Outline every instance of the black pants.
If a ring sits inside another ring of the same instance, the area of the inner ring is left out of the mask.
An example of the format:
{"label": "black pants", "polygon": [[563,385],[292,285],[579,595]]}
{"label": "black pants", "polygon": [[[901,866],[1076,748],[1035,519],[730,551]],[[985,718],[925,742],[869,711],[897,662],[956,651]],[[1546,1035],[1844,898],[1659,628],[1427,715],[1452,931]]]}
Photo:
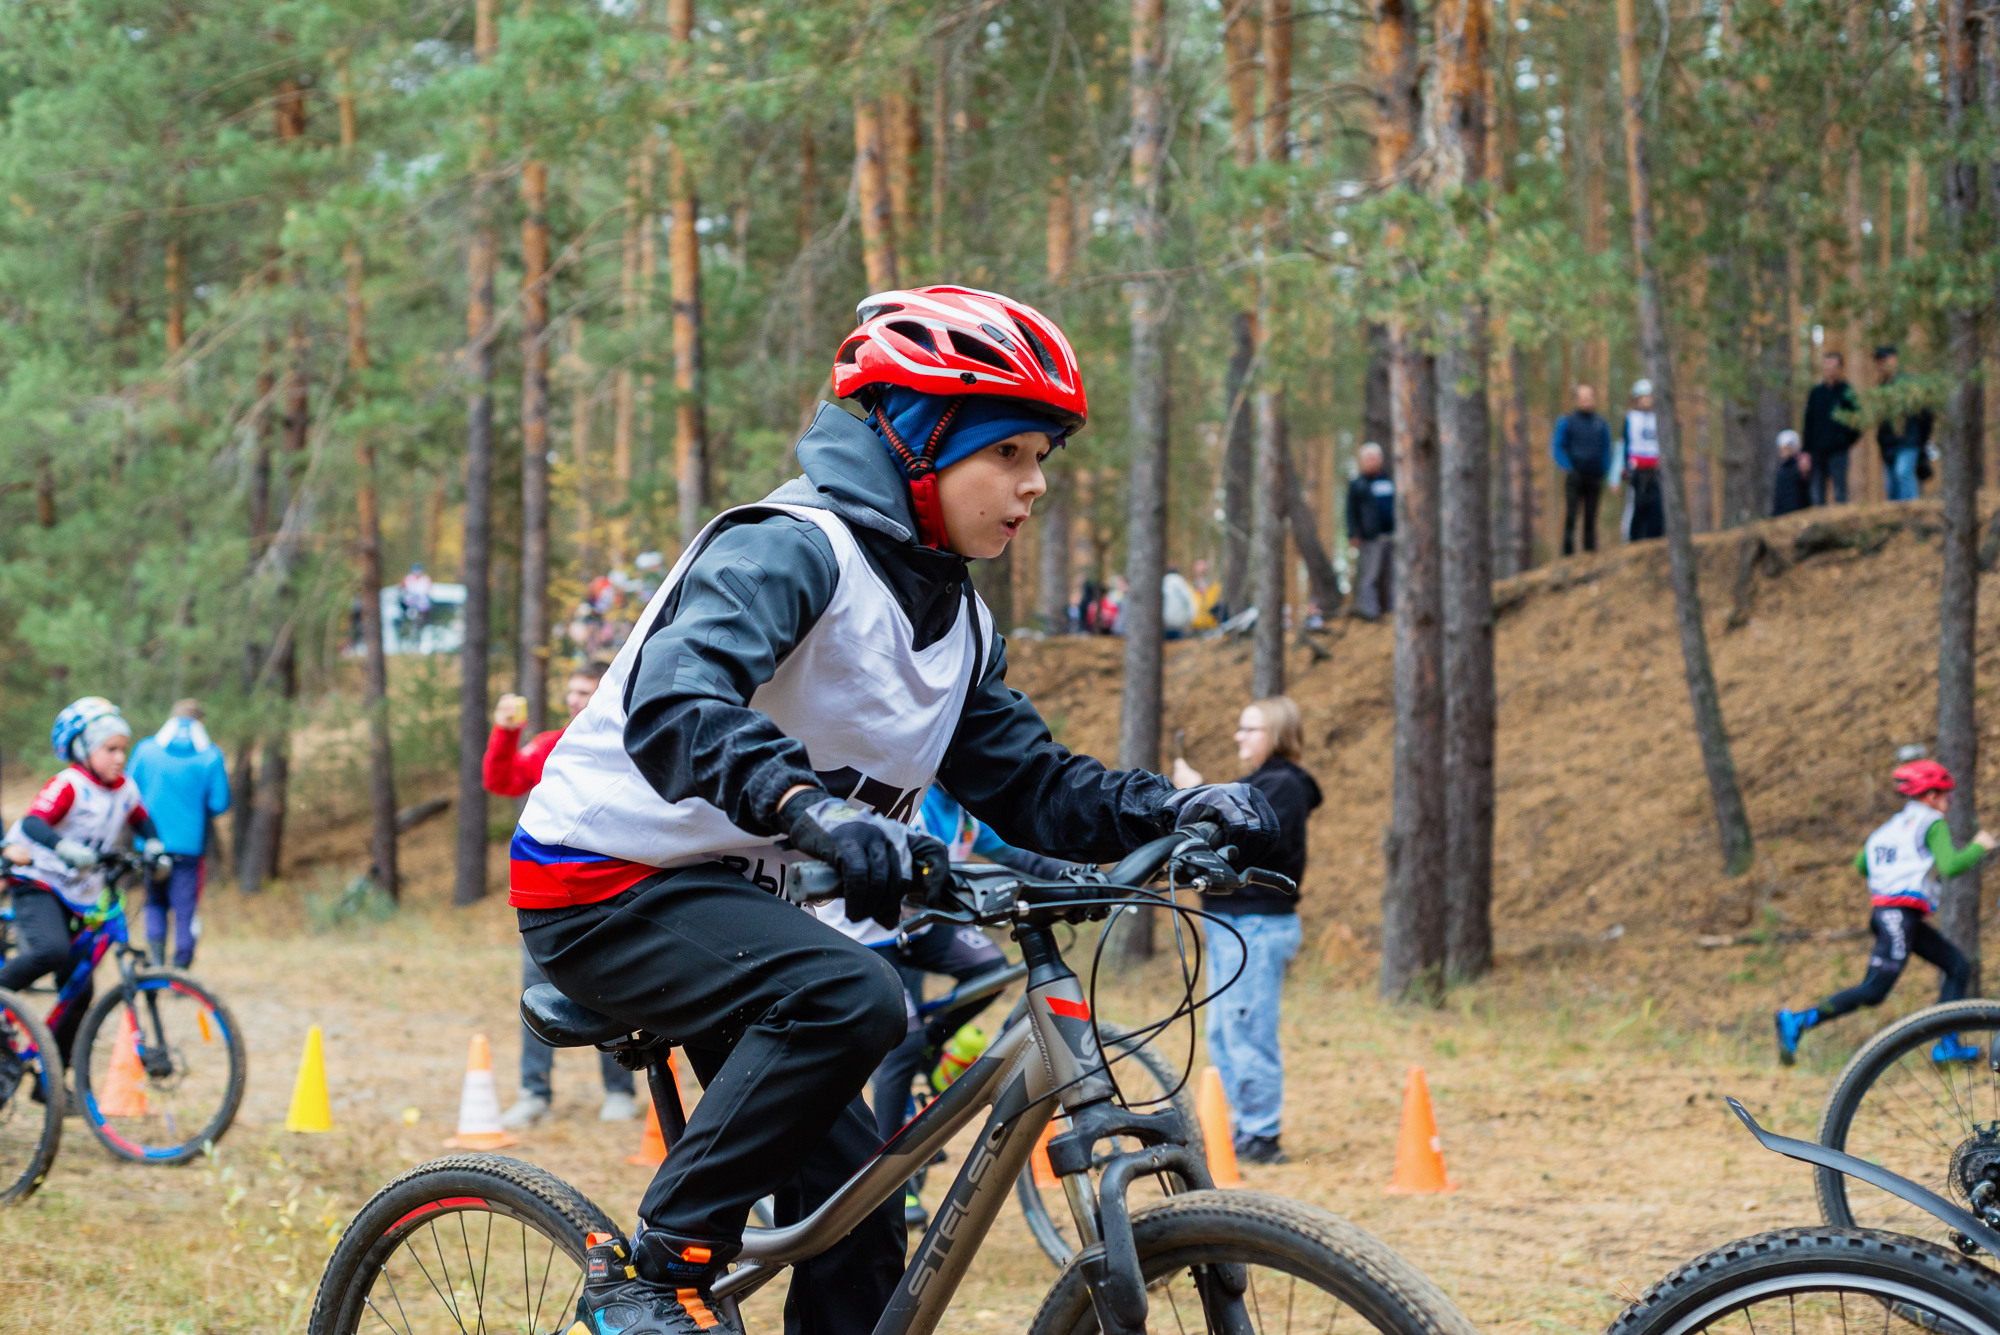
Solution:
{"label": "black pants", "polygon": [[[641,1221],[669,1238],[711,1246],[720,1259],[734,1254],[752,1203],[773,1193],[780,1226],[803,1219],[866,1162],[882,1145],[871,1114],[859,1096],[869,1074],[905,1035],[907,1010],[893,967],[866,948],[716,863],[650,877],[612,899],[572,911],[521,913],[523,942],[551,982],[576,1001],[681,1044],[705,1091],[686,1129],[640,1202]],[[828,1251],[794,1268],[785,1316],[788,1335],[861,1335],[872,1330],[903,1270],[905,1238],[900,1200],[893,1197]]]}
{"label": "black pants", "polygon": [[1863,981],[1828,998],[1818,1006],[1821,1020],[1836,1018],[1864,1006],[1873,1007],[1885,1000],[1897,983],[1911,953],[1939,968],[1943,975],[1938,998],[1940,1003],[1964,998],[1970,982],[1970,965],[1962,953],[1928,923],[1926,914],[1914,909],[1876,908],[1870,917],[1876,940]]}
{"label": "black pants", "polygon": [[[54,892],[25,881],[10,880],[16,949],[0,969],[0,988],[17,991],[24,990],[44,976],[53,974],[59,989],[70,981],[70,948],[74,936],[82,930],[83,923]],[[94,981],[87,979],[71,1005],[66,1009],[53,1032],[65,1068],[69,1068],[75,1036],[94,996]],[[88,961],[79,961],[79,967],[88,967]]]}
{"label": "black pants", "polygon": [[1822,506],[1832,503],[1846,503],[1849,498],[1848,483],[1849,451],[1813,458],[1809,487],[1813,505]]}
{"label": "black pants", "polygon": [[[908,1118],[913,1083],[925,1060],[991,1003],[993,996],[941,1012],[926,1023],[913,1025],[901,1043],[885,1058],[874,1074],[872,1085],[877,1132],[884,1142],[895,1134]],[[1004,965],[1005,955],[981,931],[972,927],[951,928],[939,923],[888,952],[895,961],[913,1006],[922,1004],[925,974],[947,974],[962,982]]]}
{"label": "black pants", "polygon": [[1634,542],[1659,538],[1664,535],[1664,516],[1658,469],[1636,469],[1628,476],[1631,489],[1632,513],[1628,541]]}
{"label": "black pants", "polygon": [[1565,513],[1562,552],[1566,556],[1576,552],[1575,533],[1580,516],[1582,532],[1582,550],[1594,553],[1597,549],[1597,516],[1603,488],[1603,476],[1588,475],[1570,471],[1565,474]]}

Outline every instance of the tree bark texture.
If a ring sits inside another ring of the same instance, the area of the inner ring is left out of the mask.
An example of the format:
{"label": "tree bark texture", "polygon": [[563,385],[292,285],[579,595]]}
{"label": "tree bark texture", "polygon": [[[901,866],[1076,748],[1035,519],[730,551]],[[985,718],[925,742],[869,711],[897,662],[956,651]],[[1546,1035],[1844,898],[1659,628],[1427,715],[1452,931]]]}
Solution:
{"label": "tree bark texture", "polygon": [[1341,600],[1337,576],[1319,534],[1318,517],[1301,478],[1284,423],[1281,418],[1280,449],[1287,523],[1301,564],[1305,567],[1312,598],[1324,615],[1330,617],[1338,610]]}
{"label": "tree bark texture", "polygon": [[[1394,777],[1384,899],[1380,990],[1385,997],[1441,1000],[1445,959],[1445,753],[1440,508],[1435,373],[1417,332],[1397,316],[1386,327],[1391,451],[1397,497],[1394,559],[1395,697]],[[1408,0],[1374,0],[1371,60],[1376,103],[1375,156],[1378,179],[1410,188],[1422,120],[1416,16]]]}
{"label": "tree bark texture", "polygon": [[[1969,302],[1947,312],[1948,364],[1953,383],[1939,469],[1945,528],[1939,621],[1937,756],[1957,781],[1948,823],[1955,843],[1964,843],[1979,827],[1977,806],[1978,728],[1976,697],[1976,644],[1978,508],[1983,442],[1982,346],[1978,306]],[[1970,264],[1980,237],[1979,173],[1971,140],[1977,111],[1976,67],[1982,15],[1968,0],[1945,0],[1942,7],[1946,127],[1953,157],[1944,166],[1944,204],[1954,260]],[[1938,925],[1973,963],[1973,994],[1977,996],[1980,979],[1980,873],[1977,868],[1946,883]]]}
{"label": "tree bark texture", "polygon": [[857,99],[854,104],[856,171],[863,240],[864,269],[871,294],[900,286],[893,212],[888,183],[885,138],[881,105],[873,100]]}
{"label": "tree bark texture", "polygon": [[1059,634],[1068,630],[1068,611],[1071,570],[1072,514],[1071,479],[1061,474],[1050,474],[1049,491],[1041,506],[1038,546],[1038,580],[1037,613],[1040,629],[1048,634]]}
{"label": "tree bark texture", "polygon": [[[1285,391],[1270,351],[1273,332],[1270,280],[1260,263],[1269,248],[1281,244],[1282,215],[1276,207],[1265,208],[1258,248],[1258,335],[1261,351],[1255,379],[1254,405],[1255,509],[1253,516],[1250,560],[1258,618],[1253,635],[1252,693],[1257,699],[1281,695],[1286,687],[1284,662],[1287,489],[1292,483],[1285,465]],[[1263,0],[1262,46],[1264,111],[1260,136],[1264,162],[1278,164],[1289,161],[1289,121],[1292,20],[1289,0]]]}
{"label": "tree bark texture", "polygon": [[[490,563],[494,352],[494,280],[498,246],[491,220],[489,188],[476,185],[472,204],[474,229],[468,252],[467,344],[465,367],[468,382],[462,572],[466,592],[462,657],[461,722],[454,902],[462,905],[479,901],[487,892],[487,798],[481,773],[488,723],[488,666],[490,646]],[[490,62],[498,41],[493,0],[477,0],[475,51],[481,63]]]}
{"label": "tree bark texture", "polygon": [[1221,557],[1221,601],[1232,615],[1248,605],[1251,535],[1255,481],[1254,418],[1250,377],[1256,360],[1255,315],[1241,310],[1231,317],[1232,352],[1225,379],[1225,444],[1223,465],[1224,523]]}
{"label": "tree bark texture", "polygon": [[1748,869],[1753,849],[1750,825],[1738,783],[1707,644],[1690,529],[1675,404],[1674,373],[1656,254],[1644,109],[1644,89],[1633,0],[1616,0],[1628,189],[1634,256],[1637,269],[1640,340],[1647,373],[1654,386],[1654,405],[1661,457],[1661,485],[1669,558],[1686,679],[1726,870],[1734,876]]}
{"label": "tree bark texture", "polygon": [[518,689],[527,702],[526,732],[532,736],[547,728],[550,633],[548,606],[550,536],[548,289],[549,235],[547,216],[547,167],[542,161],[530,160],[522,165],[522,343],[521,576],[517,673]]}
{"label": "tree bark texture", "polygon": [[[681,145],[691,132],[684,122],[676,130],[668,151],[668,191],[672,220],[669,249],[675,400],[675,464],[678,538],[683,548],[691,543],[699,530],[707,497],[708,457],[703,376],[700,258],[697,230],[698,201],[693,177]],[[676,52],[669,77],[678,88],[685,79],[693,40],[694,0],[668,0],[668,21]]]}
{"label": "tree bark texture", "polygon": [[[400,898],[396,787],[380,591],[384,584],[377,479],[377,458],[373,441],[365,428],[357,433],[355,445],[358,479],[356,496],[357,558],[364,664],[364,705],[369,733],[370,868],[374,883],[392,898]],[[365,259],[359,244],[351,241],[344,247],[347,365],[353,395],[365,395],[369,356],[364,299]],[[339,104],[343,155],[352,158],[358,134],[351,80],[343,66]]]}
{"label": "tree bark texture", "polygon": [[[1121,706],[1119,766],[1157,771],[1159,766],[1163,675],[1162,582],[1165,571],[1165,526],[1168,441],[1166,355],[1163,337],[1166,297],[1163,281],[1147,275],[1129,282],[1126,290],[1131,339],[1130,449],[1123,690]],[[1159,168],[1166,135],[1167,105],[1163,89],[1164,0],[1133,0],[1131,18],[1132,171],[1137,270],[1148,275],[1157,267],[1161,223],[1159,215]],[[1136,913],[1122,945],[1128,959],[1149,958],[1153,949],[1152,913]]]}

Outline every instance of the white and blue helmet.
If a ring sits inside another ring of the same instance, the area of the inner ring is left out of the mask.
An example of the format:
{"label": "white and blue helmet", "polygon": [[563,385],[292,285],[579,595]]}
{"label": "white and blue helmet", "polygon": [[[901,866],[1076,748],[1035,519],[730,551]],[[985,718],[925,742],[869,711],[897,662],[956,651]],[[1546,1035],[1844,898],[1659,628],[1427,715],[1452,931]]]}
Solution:
{"label": "white and blue helmet", "polygon": [[97,747],[113,736],[131,737],[132,729],[115,704],[101,697],[90,696],[78,699],[63,709],[56,718],[51,730],[50,742],[58,758],[67,761],[82,762]]}

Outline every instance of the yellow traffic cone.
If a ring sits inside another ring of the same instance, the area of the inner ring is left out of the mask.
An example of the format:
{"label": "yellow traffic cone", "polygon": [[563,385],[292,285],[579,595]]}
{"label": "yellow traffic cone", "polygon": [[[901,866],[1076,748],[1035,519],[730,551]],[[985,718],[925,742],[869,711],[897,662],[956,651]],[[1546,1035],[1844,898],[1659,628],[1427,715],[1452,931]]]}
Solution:
{"label": "yellow traffic cone", "polygon": [[491,1067],[490,1045],[485,1035],[479,1034],[472,1037],[462,1091],[457,1134],[444,1142],[447,1147],[488,1150],[518,1143],[517,1138],[507,1134],[501,1126],[499,1101]]}
{"label": "yellow traffic cone", "polygon": [[138,1117],[147,1115],[146,1075],[137,1050],[138,1031],[130,1010],[121,1008],[105,1090],[98,1104],[101,1114],[112,1117]]}
{"label": "yellow traffic cone", "polygon": [[1200,1079],[1196,1104],[1212,1181],[1217,1188],[1240,1187],[1241,1179],[1234,1147],[1229,1106],[1218,1067],[1212,1065],[1205,1068]]}
{"label": "yellow traffic cone", "polygon": [[284,1129],[293,1132],[326,1132],[332,1129],[320,1027],[316,1025],[309,1028]]}

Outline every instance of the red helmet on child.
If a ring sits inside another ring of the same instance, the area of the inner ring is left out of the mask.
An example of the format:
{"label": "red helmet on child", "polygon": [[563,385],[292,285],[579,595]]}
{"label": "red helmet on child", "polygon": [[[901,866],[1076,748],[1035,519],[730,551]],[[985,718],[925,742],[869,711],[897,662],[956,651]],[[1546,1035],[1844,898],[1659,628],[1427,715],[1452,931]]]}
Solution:
{"label": "red helmet on child", "polygon": [[1916,760],[1895,768],[1892,775],[1899,793],[1906,796],[1917,797],[1932,791],[1949,791],[1955,788],[1953,777],[1943,765],[1931,760]]}
{"label": "red helmet on child", "polygon": [[837,354],[831,383],[838,397],[863,397],[871,386],[894,385],[942,396],[982,395],[1028,401],[1072,433],[1084,425],[1089,410],[1075,354],[1061,330],[1032,307],[999,294],[959,286],[932,286],[916,289],[887,291],[867,297],[857,308],[858,326],[844,341]]}

